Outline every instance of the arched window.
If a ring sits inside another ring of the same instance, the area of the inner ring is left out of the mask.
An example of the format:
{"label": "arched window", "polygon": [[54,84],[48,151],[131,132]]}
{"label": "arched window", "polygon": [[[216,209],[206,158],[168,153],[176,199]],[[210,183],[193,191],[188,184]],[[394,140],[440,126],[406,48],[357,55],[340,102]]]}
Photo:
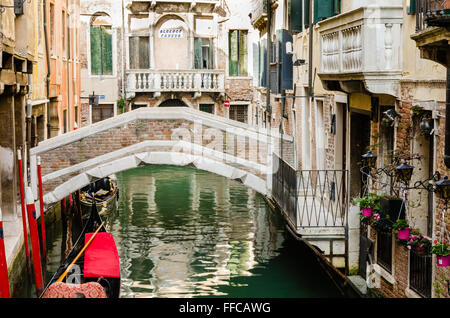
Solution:
{"label": "arched window", "polygon": [[98,13],[93,16],[90,27],[90,40],[91,62],[91,75],[112,75],[113,73],[112,41],[112,25],[110,17],[103,13]]}

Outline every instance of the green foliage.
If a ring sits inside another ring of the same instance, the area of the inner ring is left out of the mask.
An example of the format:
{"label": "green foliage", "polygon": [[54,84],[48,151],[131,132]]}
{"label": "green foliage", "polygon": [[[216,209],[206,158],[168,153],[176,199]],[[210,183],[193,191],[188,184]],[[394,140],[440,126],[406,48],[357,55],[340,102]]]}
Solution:
{"label": "green foliage", "polygon": [[444,243],[440,243],[435,240],[434,242],[435,244],[436,245],[432,246],[431,252],[436,255],[441,256],[448,256],[450,253],[450,246]]}
{"label": "green foliage", "polygon": [[398,221],[393,224],[392,229],[393,227],[393,233],[398,234],[399,229],[400,230],[403,230],[409,227],[409,224],[407,220],[403,219],[399,219]]}
{"label": "green foliage", "polygon": [[364,208],[373,208],[374,211],[379,211],[380,207],[380,205],[379,201],[380,197],[376,194],[372,193],[368,193],[363,197],[355,200],[355,203],[358,203],[361,209]]}

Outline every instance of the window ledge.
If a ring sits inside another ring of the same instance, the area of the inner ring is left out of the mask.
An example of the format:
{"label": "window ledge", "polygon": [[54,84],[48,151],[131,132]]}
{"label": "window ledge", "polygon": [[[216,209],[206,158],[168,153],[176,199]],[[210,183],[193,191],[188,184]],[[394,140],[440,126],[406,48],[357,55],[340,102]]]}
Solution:
{"label": "window ledge", "polygon": [[424,298],[421,296],[417,293],[408,287],[405,290],[405,295],[409,298]]}
{"label": "window ledge", "polygon": [[389,283],[393,285],[397,284],[396,283],[396,281],[393,275],[388,272],[378,264],[374,264],[374,267],[375,271]]}
{"label": "window ledge", "polygon": [[254,78],[250,76],[228,76],[227,79],[232,80],[251,80]]}

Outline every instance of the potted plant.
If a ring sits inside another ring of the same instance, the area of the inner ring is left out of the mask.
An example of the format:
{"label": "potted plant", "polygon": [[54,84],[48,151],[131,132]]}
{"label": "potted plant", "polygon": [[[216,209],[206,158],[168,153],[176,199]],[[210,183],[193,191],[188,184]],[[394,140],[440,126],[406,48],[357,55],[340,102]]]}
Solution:
{"label": "potted plant", "polygon": [[434,241],[435,245],[432,246],[431,252],[436,255],[437,255],[437,266],[440,267],[446,267],[450,266],[450,246],[444,243],[440,243],[436,240]]}
{"label": "potted plant", "polygon": [[376,194],[370,193],[368,193],[363,197],[355,200],[355,202],[359,204],[361,211],[363,217],[371,217],[374,211],[378,211],[379,209],[379,198]]}
{"label": "potted plant", "polygon": [[393,224],[393,233],[397,234],[398,239],[403,240],[408,240],[410,236],[410,233],[411,229],[407,220],[403,219],[399,219],[398,221]]}
{"label": "potted plant", "polygon": [[389,196],[385,195],[385,196],[380,197],[380,214],[382,218],[387,218],[388,215],[391,220],[405,219],[405,206],[403,200],[401,198],[393,196]]}
{"label": "potted plant", "polygon": [[407,243],[407,248],[411,250],[415,253],[419,255],[423,255],[428,254],[430,249],[431,245],[432,242],[430,238],[421,234],[420,231],[416,230],[411,230],[411,233],[409,239]]}

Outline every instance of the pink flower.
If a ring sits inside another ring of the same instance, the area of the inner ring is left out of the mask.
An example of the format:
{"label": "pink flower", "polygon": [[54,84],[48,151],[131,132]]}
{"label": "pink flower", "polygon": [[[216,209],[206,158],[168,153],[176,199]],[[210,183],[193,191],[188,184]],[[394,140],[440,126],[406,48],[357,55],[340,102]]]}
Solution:
{"label": "pink flower", "polygon": [[411,246],[409,245],[406,247],[410,250],[411,250]]}

